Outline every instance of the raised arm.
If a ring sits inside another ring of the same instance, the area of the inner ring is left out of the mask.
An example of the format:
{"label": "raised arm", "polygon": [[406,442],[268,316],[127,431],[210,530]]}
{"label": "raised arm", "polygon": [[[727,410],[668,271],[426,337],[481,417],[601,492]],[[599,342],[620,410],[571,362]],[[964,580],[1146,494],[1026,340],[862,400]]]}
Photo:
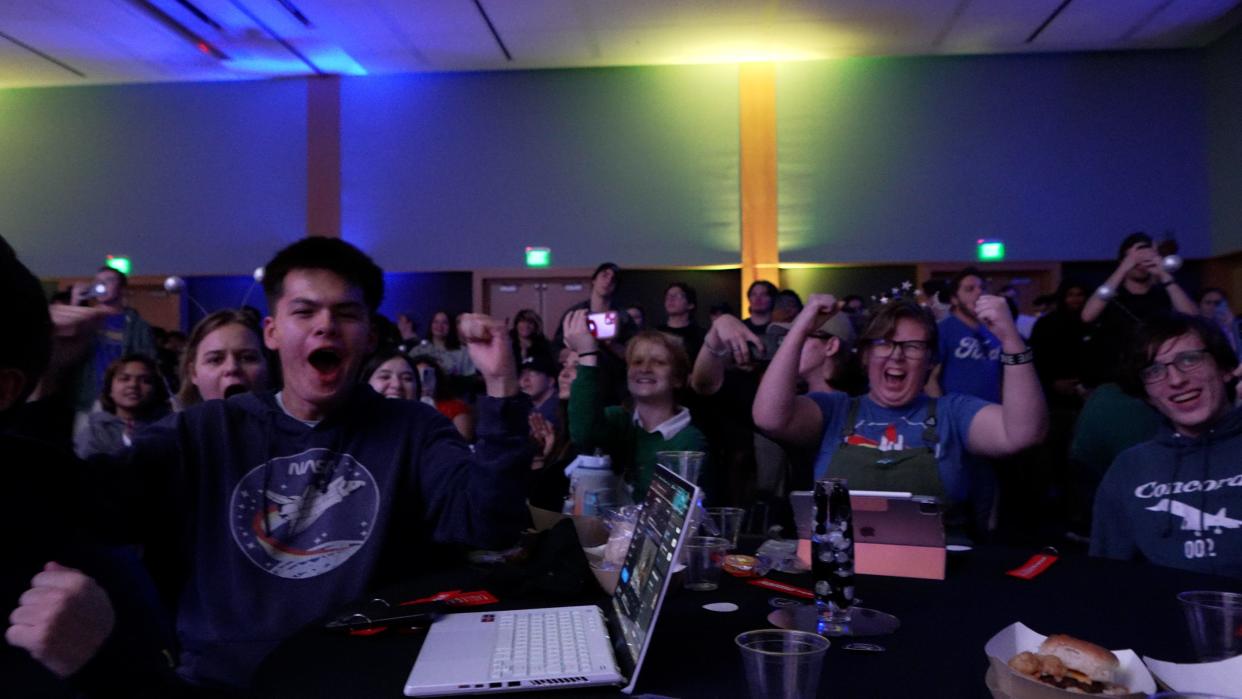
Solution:
{"label": "raised arm", "polygon": [[[1097,291],[1089,296],[1081,312],[1081,316],[1084,323],[1091,323],[1098,319],[1107,306],[1111,297],[1124,281],[1129,271],[1141,261],[1143,249],[1150,250],[1150,248],[1143,248],[1136,245],[1130,248],[1122,259],[1118,266]],[[1106,288],[1107,292],[1102,296],[1100,292],[1100,288]]]}
{"label": "raised arm", "polygon": [[567,315],[562,327],[562,332],[566,346],[578,354],[578,372],[571,388],[568,410],[569,434],[572,442],[580,451],[589,452],[596,448],[602,448],[606,451],[611,451],[611,445],[607,443],[609,431],[606,424],[605,409],[600,395],[598,359],[601,350],[598,342],[588,329],[587,310],[578,310]]}
{"label": "raised arm", "polygon": [[[1002,405],[990,404],[980,410],[971,421],[967,437],[967,446],[970,452],[984,456],[1006,456],[1032,446],[1039,442],[1047,431],[1048,415],[1043,393],[1030,357],[1013,357],[1023,363],[1003,365]],[[1019,355],[1026,350],[1025,343],[1017,331],[1005,299],[997,296],[984,295],[977,301],[975,310],[978,317],[1001,342],[1002,355]]]}
{"label": "raised arm", "polygon": [[1192,316],[1200,313],[1197,305],[1175,279],[1170,272],[1165,269],[1162,264],[1157,263],[1154,267],[1154,272],[1160,280],[1161,284],[1169,295],[1173,308],[1178,312]]}
{"label": "raised arm", "polygon": [[737,365],[744,365],[751,360],[751,346],[760,346],[760,341],[740,319],[728,314],[723,314],[716,319],[707,333],[694,365],[690,379],[690,386],[696,393],[706,396],[714,395],[720,390],[729,362],[733,361]]}
{"label": "raised arm", "polygon": [[812,294],[792,325],[766,371],[758,389],[752,410],[755,426],[780,442],[808,447],[818,444],[822,436],[823,420],[821,410],[813,400],[805,396],[798,396],[796,391],[801,350],[809,332],[837,310],[834,296],[823,294]]}

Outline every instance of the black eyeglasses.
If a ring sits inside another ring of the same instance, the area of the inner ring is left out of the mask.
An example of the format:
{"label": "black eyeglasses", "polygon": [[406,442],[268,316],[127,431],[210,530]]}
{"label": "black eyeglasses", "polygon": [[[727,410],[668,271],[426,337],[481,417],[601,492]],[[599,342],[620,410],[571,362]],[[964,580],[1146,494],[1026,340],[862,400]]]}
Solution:
{"label": "black eyeglasses", "polygon": [[872,341],[872,353],[879,358],[887,358],[893,355],[896,348],[900,347],[903,356],[910,359],[921,359],[928,353],[929,345],[927,341],[919,340],[897,341],[881,338]]}
{"label": "black eyeglasses", "polygon": [[1194,371],[1203,365],[1208,356],[1206,348],[1181,352],[1174,356],[1172,361],[1166,362],[1154,362],[1141,370],[1140,377],[1145,384],[1159,383],[1167,378],[1169,366],[1175,366],[1181,374],[1186,374]]}

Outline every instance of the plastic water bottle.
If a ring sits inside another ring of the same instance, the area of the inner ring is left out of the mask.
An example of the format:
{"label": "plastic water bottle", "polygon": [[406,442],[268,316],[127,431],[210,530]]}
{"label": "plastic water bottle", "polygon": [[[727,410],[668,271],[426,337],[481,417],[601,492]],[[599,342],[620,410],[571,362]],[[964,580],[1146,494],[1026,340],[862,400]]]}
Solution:
{"label": "plastic water bottle", "polygon": [[819,612],[819,633],[838,634],[849,629],[850,609],[854,603],[854,535],[849,491],[846,479],[832,478],[816,482],[814,490],[815,528],[812,539],[812,572],[816,605]]}

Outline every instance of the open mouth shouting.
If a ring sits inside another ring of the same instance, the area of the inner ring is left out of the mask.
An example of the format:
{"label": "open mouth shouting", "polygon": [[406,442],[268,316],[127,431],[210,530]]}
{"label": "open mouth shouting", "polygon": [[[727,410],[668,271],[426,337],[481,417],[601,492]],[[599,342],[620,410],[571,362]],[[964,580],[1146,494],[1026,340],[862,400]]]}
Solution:
{"label": "open mouth shouting", "polygon": [[332,347],[322,347],[312,351],[307,358],[307,362],[314,371],[319,381],[324,384],[334,384],[343,378],[343,372],[345,367],[344,358],[340,350]]}
{"label": "open mouth shouting", "polygon": [[233,383],[225,387],[223,393],[223,397],[227,399],[235,395],[247,392],[250,388],[248,386],[239,382],[237,383]]}

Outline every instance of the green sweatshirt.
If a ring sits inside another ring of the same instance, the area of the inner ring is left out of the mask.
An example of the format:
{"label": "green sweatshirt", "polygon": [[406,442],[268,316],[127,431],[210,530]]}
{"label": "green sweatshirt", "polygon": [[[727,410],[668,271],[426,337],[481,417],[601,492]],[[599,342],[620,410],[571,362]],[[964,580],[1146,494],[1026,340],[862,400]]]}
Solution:
{"label": "green sweatshirt", "polygon": [[[570,439],[582,454],[591,454],[598,448],[611,457],[614,470],[624,474],[626,481],[633,484],[635,501],[641,501],[652,478],[658,451],[706,451],[706,438],[698,428],[688,424],[667,440],[659,430],[648,432],[635,422],[633,414],[618,406],[604,407],[600,399],[599,367],[579,366],[577,376],[572,386],[568,408]],[[707,464],[699,481],[706,482]]]}

